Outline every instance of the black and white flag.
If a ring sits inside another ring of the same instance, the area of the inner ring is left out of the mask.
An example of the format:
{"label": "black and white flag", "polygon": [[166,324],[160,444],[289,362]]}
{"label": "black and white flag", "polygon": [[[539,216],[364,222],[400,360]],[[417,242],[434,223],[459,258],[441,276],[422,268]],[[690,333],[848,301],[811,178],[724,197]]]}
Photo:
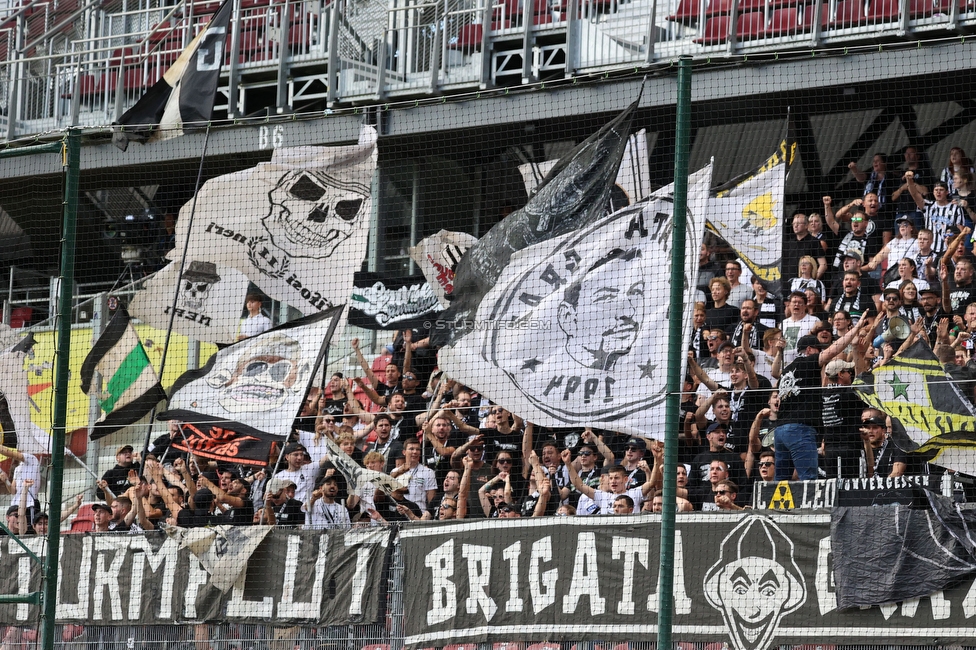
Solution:
{"label": "black and white flag", "polygon": [[[157,272],[136,295],[129,307],[130,314],[160,330],[167,330],[173,313],[173,330],[193,339],[217,344],[236,342],[240,321],[240,314],[248,288],[248,278],[236,269],[200,260],[189,260],[180,274],[180,263],[178,259]],[[175,294],[176,298],[175,308],[172,301]]]}
{"label": "black and white flag", "polygon": [[362,484],[369,483],[388,494],[392,494],[396,490],[405,489],[409,486],[403,484],[388,474],[381,472],[364,468],[357,463],[339,447],[337,443],[329,437],[324,437],[329,449],[329,457],[331,462],[340,472],[346,480],[348,485],[348,490],[351,494]]}
{"label": "black and white flag", "polygon": [[[594,221],[586,226],[516,252],[472,317],[472,330],[439,354],[440,367],[452,377],[527,420],[545,426],[591,426],[658,439],[664,431],[662,406],[665,396],[668,341],[665,327],[669,317],[673,184],[654,193],[649,199]],[[685,286],[694,288],[711,172],[710,165],[689,178],[685,279]],[[694,297],[686,290],[685,305],[688,312]]]}
{"label": "black and white flag", "polygon": [[431,345],[441,346],[453,343],[475,327],[474,320],[484,297],[496,284],[515,252],[589,226],[604,215],[619,168],[636,106],[636,101],[613,120],[581,143],[555,166],[524,207],[509,215],[493,227],[466,252],[456,268],[450,305],[430,333]]}
{"label": "black and white flag", "polygon": [[477,242],[477,238],[469,233],[442,230],[425,238],[409,249],[409,254],[430,284],[441,305],[446,308],[449,304],[449,297],[452,293],[456,267],[467,250]]}
{"label": "black and white flag", "polygon": [[218,266],[236,268],[271,298],[282,301],[308,315],[347,302],[353,286],[353,276],[365,257],[371,209],[371,184],[377,163],[376,130],[364,125],[357,145],[333,147],[306,146],[276,149],[270,162],[206,181],[196,196],[195,213],[192,200],[182,207],[177,225],[175,250],[182,250],[188,238],[187,260],[206,260]]}
{"label": "black and white flag", "polygon": [[187,440],[175,444],[204,457],[227,460],[233,462],[266,461],[271,440],[282,440],[290,434],[292,423],[313,380],[315,370],[321,363],[344,308],[341,306],[282,325],[222,349],[215,353],[203,368],[186,372],[174,385],[168,411],[156,416],[161,420],[178,420],[186,424]]}
{"label": "black and white flag", "polygon": [[443,309],[432,287],[423,276],[411,276],[405,277],[369,272],[356,272],[353,293],[351,298],[348,322],[354,326],[375,330],[394,330],[420,328],[429,328],[431,322]]}
{"label": "black and white flag", "polygon": [[234,3],[230,0],[224,0],[207,25],[180,54],[177,60],[134,106],[124,113],[115,124],[121,126],[113,132],[113,143],[125,152],[130,141],[143,143],[182,135],[184,124],[205,123],[211,119],[229,25]]}

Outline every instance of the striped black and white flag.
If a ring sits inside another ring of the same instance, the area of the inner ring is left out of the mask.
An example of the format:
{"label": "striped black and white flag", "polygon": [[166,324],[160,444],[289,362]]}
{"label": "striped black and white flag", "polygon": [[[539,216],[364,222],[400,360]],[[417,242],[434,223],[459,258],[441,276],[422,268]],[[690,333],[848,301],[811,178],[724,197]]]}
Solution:
{"label": "striped black and white flag", "polygon": [[90,433],[90,439],[96,440],[137,422],[143,417],[160,401],[166,399],[166,395],[125,309],[119,308],[83,363],[81,370],[81,389],[89,395],[96,370],[101,376],[101,388],[98,393],[98,401],[103,413]]}
{"label": "striped black and white flag", "polygon": [[130,141],[144,143],[182,135],[184,124],[207,122],[211,119],[233,4],[232,0],[224,0],[204,31],[200,32],[181,53],[177,60],[134,106],[124,113],[115,124],[113,143],[125,152]]}

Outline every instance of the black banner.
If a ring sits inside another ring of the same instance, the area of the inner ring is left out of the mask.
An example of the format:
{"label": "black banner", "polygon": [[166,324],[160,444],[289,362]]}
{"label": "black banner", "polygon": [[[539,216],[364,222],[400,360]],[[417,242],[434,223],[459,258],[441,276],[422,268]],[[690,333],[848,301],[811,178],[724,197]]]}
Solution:
{"label": "black banner", "polygon": [[[479,642],[580,641],[656,641],[657,627],[660,522],[657,516],[496,520],[475,523],[407,525],[401,532],[405,570],[405,590],[415,601],[405,612],[406,644],[412,648]],[[971,579],[925,597],[863,609],[840,610],[834,586],[829,514],[757,512],[734,514],[692,514],[679,516],[676,529],[673,636],[680,641],[727,641],[734,650],[758,650],[781,644],[837,643],[858,644],[900,643],[908,637],[916,644],[968,642],[976,636],[976,589]],[[881,539],[861,536],[860,543],[868,547],[883,544]]]}
{"label": "black banner", "polygon": [[[377,527],[348,531],[272,530],[248,557],[234,558],[237,548],[201,542],[197,539],[185,549],[178,540],[159,532],[136,535],[122,533],[63,535],[61,541],[57,612],[57,622],[91,625],[154,625],[204,621],[278,624],[348,625],[378,622],[384,598],[381,594],[391,529]],[[41,569],[12,539],[0,540],[0,594],[24,594],[40,590]],[[39,608],[26,605],[0,604],[0,625],[22,625],[39,620]],[[43,558],[44,538],[24,538],[28,548]],[[226,592],[218,588],[230,567],[235,567]]]}
{"label": "black banner", "polygon": [[941,491],[942,476],[932,475],[858,478],[844,479],[826,479],[803,481],[756,482],[751,506],[756,509],[784,510],[797,509],[828,509],[838,506],[871,506],[897,504],[909,506],[925,506],[928,502],[923,488]]}
{"label": "black banner", "polygon": [[411,328],[430,329],[430,324],[443,309],[432,288],[423,275],[405,277],[371,272],[356,272],[354,279],[354,287],[348,317],[349,324],[372,330],[395,330]]}

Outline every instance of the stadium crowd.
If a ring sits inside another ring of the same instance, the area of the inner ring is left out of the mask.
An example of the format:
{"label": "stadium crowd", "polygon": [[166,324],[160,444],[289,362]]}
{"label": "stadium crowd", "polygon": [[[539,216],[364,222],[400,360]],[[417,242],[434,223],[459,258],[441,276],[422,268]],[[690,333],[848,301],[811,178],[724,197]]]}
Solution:
{"label": "stadium crowd", "polygon": [[[139,459],[129,444],[117,448],[117,464],[98,481],[98,502],[90,507],[94,532],[148,530],[166,523],[184,526],[261,523],[324,529],[402,521],[660,512],[664,472],[678,473],[678,510],[738,510],[748,506],[756,481],[935,474],[948,471],[904,452],[891,442],[891,419],[862,402],[852,385],[858,375],[888,363],[919,340],[928,344],[966,400],[976,400],[976,361],[971,359],[976,316],[970,197],[974,169],[962,151],[954,148],[939,180],[925,171],[913,146],[904,148],[900,169],[889,171],[886,155],[875,154],[870,172],[850,165],[853,176],[864,185],[864,194],[841,206],[825,195],[817,212],[795,212],[783,249],[781,278],[770,281],[753,274],[710,234],[700,249],[700,300],[695,303],[681,411],[678,465],[664,467],[662,442],[605,430],[553,429],[534,425],[438,372],[436,351],[420,331],[402,330],[372,363],[352,341],[362,374],[352,380],[335,373],[325,387],[312,389],[287,444],[264,467],[236,466],[186,455],[170,445],[182,436],[178,421]],[[0,452],[19,460],[11,488],[16,495],[7,516],[10,529],[31,532],[46,526],[46,517],[36,509],[36,459],[4,447]],[[326,439],[367,472],[352,486]],[[404,487],[391,493],[377,488],[376,473],[389,474]],[[956,476],[971,492],[969,477]]]}

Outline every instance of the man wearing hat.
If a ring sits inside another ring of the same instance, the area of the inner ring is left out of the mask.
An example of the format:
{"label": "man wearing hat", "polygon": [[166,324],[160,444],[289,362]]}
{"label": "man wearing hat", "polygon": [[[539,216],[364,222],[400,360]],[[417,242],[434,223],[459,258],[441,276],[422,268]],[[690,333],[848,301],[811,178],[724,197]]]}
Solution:
{"label": "man wearing hat", "polygon": [[110,532],[110,525],[113,515],[112,508],[104,503],[96,503],[92,505],[93,521],[93,532]]}
{"label": "man wearing hat", "polygon": [[855,372],[855,364],[836,357],[826,364],[824,371],[828,382],[827,386],[821,394],[822,406],[822,423],[824,455],[820,457],[821,461],[821,476],[828,478],[856,478],[859,474],[859,462],[862,443],[859,436],[860,414],[864,405],[851,386]]}
{"label": "man wearing hat", "polygon": [[797,358],[784,368],[782,353],[778,353],[773,365],[772,374],[779,378],[778,390],[781,403],[775,432],[776,480],[791,480],[795,468],[800,480],[813,480],[817,478],[818,455],[815,424],[819,423],[821,403],[815,392],[821,385],[821,368],[843,351],[873,319],[863,317],[858,324],[824,350],[825,345],[812,335],[807,335],[800,338],[797,344]]}
{"label": "man wearing hat", "polygon": [[893,477],[902,476],[907,468],[907,455],[894,444],[887,435],[888,427],[884,413],[876,409],[869,408],[863,410],[861,417],[861,424],[860,431],[862,438],[868,477]]}
{"label": "man wearing hat", "polygon": [[938,332],[938,325],[941,319],[947,318],[951,319],[952,315],[946,312],[942,307],[940,289],[933,287],[919,291],[919,305],[922,311],[922,317],[925,329],[929,338],[930,345],[934,347],[936,343]]}
{"label": "man wearing hat", "polygon": [[269,481],[265,490],[265,501],[262,524],[295,527],[302,526],[306,523],[302,502],[296,499],[296,483],[290,478],[282,477],[280,472]]}
{"label": "man wearing hat", "polygon": [[269,318],[262,313],[263,300],[260,294],[248,294],[245,300],[245,304],[248,314],[247,318],[241,321],[239,340],[258,335],[270,329],[272,324]]}
{"label": "man wearing hat", "polygon": [[[129,487],[128,478],[128,474],[130,470],[139,471],[140,465],[133,460],[133,445],[125,444],[118,447],[116,454],[116,465],[105,473],[102,478],[108,489],[116,496],[123,494]],[[105,499],[105,494],[100,486],[96,491],[96,497],[100,499]]]}
{"label": "man wearing hat", "polygon": [[319,467],[314,464],[310,464],[306,449],[301,443],[290,443],[283,449],[283,458],[287,464],[286,468],[277,472],[273,477],[290,480],[296,487],[294,498],[303,503],[307,500],[314,486]]}
{"label": "man wearing hat", "polygon": [[627,476],[626,489],[638,487],[644,484],[649,479],[640,467],[641,461],[644,460],[647,448],[646,442],[643,438],[631,437],[625,445],[625,452],[620,464],[625,469]]}
{"label": "man wearing hat", "polygon": [[705,437],[709,448],[698,453],[691,462],[691,472],[687,479],[688,499],[700,504],[703,494],[707,499],[711,499],[709,483],[713,477],[709,471],[714,460],[723,462],[729,477],[738,482],[744,481],[745,477],[744,464],[739,454],[730,451],[726,446],[728,430],[725,422],[718,421],[710,424],[705,430]]}

